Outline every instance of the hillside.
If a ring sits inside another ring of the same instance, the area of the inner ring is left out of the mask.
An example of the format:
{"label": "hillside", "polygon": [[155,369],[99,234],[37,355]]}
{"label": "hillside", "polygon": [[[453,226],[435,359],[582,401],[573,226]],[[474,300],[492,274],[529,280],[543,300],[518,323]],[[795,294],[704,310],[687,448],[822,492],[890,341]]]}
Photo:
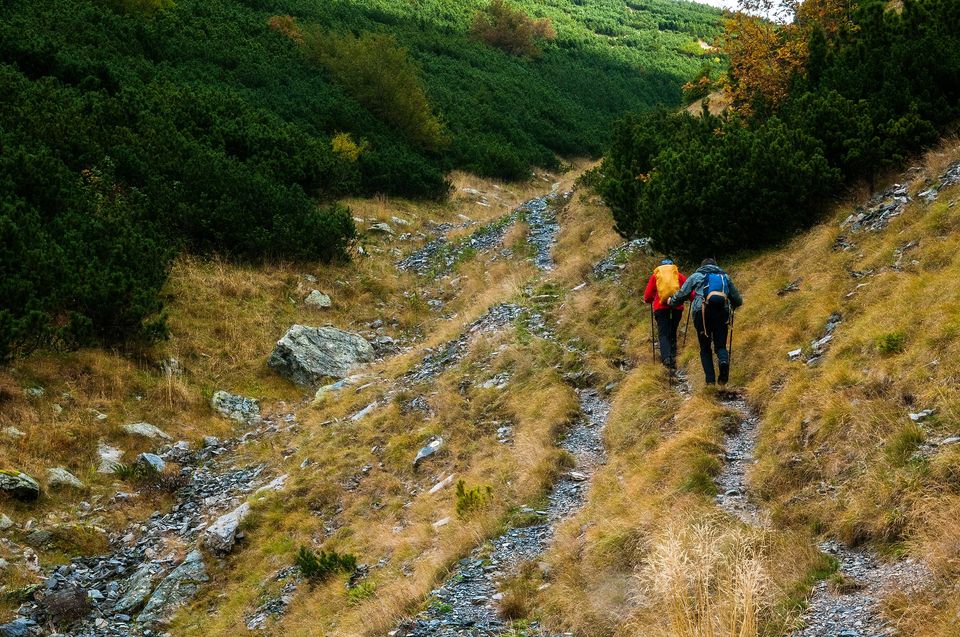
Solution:
{"label": "hillside", "polygon": [[[572,185],[582,166],[564,176],[543,174],[521,188],[455,175],[459,195],[449,204],[417,205],[397,199],[353,200],[366,254],[352,268],[260,269],[182,259],[171,278],[173,340],[152,355],[168,367],[93,351],[31,357],[5,373],[3,423],[8,438],[0,463],[41,477],[43,496],[36,503],[3,504],[12,524],[2,545],[9,610],[24,598],[28,615],[53,613],[29,584],[72,556],[112,552],[118,572],[96,575],[100,559],[73,558],[74,570],[60,572],[55,589],[99,586],[105,596],[70,634],[124,634],[135,612],[111,611],[142,564],[149,565],[151,590],[198,544],[205,573],[197,595],[163,597],[152,612],[175,615],[170,634],[427,634],[452,634],[470,624],[495,634],[569,630],[578,635],[677,634],[675,596],[690,594],[697,621],[717,621],[748,592],[757,634],[827,635],[815,628],[825,608],[848,608],[873,626],[896,625],[904,636],[949,635],[955,613],[954,422],[953,281],[956,276],[956,148],[951,145],[910,171],[882,199],[853,198],[822,225],[776,250],[727,264],[748,301],[737,317],[733,381],[744,393],[718,395],[701,387],[694,344],[680,358],[688,380],[675,387],[650,359],[648,317],[635,294],[658,259],[632,244],[618,247],[605,206]],[[356,329],[378,344],[378,362],[312,398],[264,365],[276,339],[294,322]],[[97,438],[132,462],[140,451],[158,450],[168,463],[162,478],[98,473]],[[294,566],[300,546],[357,556],[359,567],[310,582]],[[209,409],[210,396],[220,388],[260,399],[263,419],[232,422]],[[253,507],[223,553],[201,529],[245,501]],[[123,425],[144,420],[184,443],[160,443],[126,432]],[[46,468],[64,465],[86,484],[80,488],[52,486]],[[321,310],[302,303],[312,288],[329,292],[333,307]],[[439,450],[414,466],[419,448],[439,438]],[[870,213],[852,229],[847,218],[861,207]],[[401,258],[416,271],[396,269]],[[804,620],[814,629],[792,632]]]}
{"label": "hillside", "polygon": [[[622,113],[679,102],[679,85],[698,71],[703,53],[696,41],[718,33],[720,12],[697,4],[657,0],[640,5],[618,0],[596,0],[574,4],[527,1],[516,3],[517,9],[551,21],[556,37],[541,44],[539,56],[512,55],[469,35],[471,20],[489,3],[434,0],[421,2],[342,0],[331,2],[237,3],[191,0],[176,3],[118,2],[112,8],[109,3],[15,3],[8,7],[0,38],[7,91],[17,88],[26,93],[3,108],[6,134],[28,136],[73,168],[94,168],[106,154],[119,163],[126,159],[115,146],[124,131],[142,148],[126,150],[143,156],[160,149],[153,133],[174,131],[199,147],[178,149],[177,160],[201,150],[262,171],[268,167],[256,149],[268,142],[294,144],[302,156],[307,149],[327,157],[294,180],[308,192],[328,196],[369,191],[414,196],[442,194],[445,171],[455,166],[494,176],[522,178],[530,166],[556,166],[558,156],[597,155],[604,149],[611,121]],[[284,28],[270,19],[287,15],[303,30],[319,29],[328,39],[344,33],[387,33],[409,52],[426,89],[429,105],[446,128],[447,148],[439,154],[408,137],[360,99],[348,81],[311,62]],[[331,139],[339,132],[369,143],[357,167],[329,165]],[[90,112],[83,117],[96,129],[75,130],[64,140],[50,124],[70,112],[82,113],[84,105]],[[34,95],[48,98],[27,121],[15,119]],[[130,122],[116,117],[122,112],[134,118]],[[310,148],[320,141],[328,150]],[[228,123],[227,112],[239,121]]]}

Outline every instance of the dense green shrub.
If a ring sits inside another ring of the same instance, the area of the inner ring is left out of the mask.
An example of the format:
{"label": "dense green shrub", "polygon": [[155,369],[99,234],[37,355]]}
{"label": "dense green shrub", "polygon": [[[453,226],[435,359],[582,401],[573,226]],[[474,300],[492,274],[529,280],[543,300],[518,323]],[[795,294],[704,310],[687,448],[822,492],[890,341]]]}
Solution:
{"label": "dense green shrub", "polygon": [[806,74],[794,77],[789,95],[775,107],[757,100],[745,115],[697,116],[659,112],[624,119],[615,127],[613,143],[600,171],[598,189],[613,208],[618,230],[626,236],[650,235],[659,249],[693,259],[771,244],[816,221],[826,203],[845,182],[873,177],[901,164],[907,156],[936,141],[942,129],[960,114],[960,5],[936,0],[905,1],[902,13],[886,11],[883,2],[868,0],[853,16],[857,28],[842,32],[829,42],[814,30]]}
{"label": "dense green shrub", "polygon": [[295,563],[305,577],[312,582],[321,582],[333,575],[340,572],[351,573],[356,570],[357,560],[355,555],[346,553],[342,554],[335,551],[322,551],[318,554],[307,547],[301,547],[295,559]]}
{"label": "dense green shrub", "polygon": [[367,33],[357,36],[350,34],[340,35],[317,29],[305,35],[304,44],[310,57],[329,71],[336,81],[361,104],[382,119],[404,133],[411,141],[429,150],[439,150],[444,144],[445,140],[441,124],[433,113],[420,79],[418,70],[410,59],[407,51],[398,45],[394,37],[385,34]]}

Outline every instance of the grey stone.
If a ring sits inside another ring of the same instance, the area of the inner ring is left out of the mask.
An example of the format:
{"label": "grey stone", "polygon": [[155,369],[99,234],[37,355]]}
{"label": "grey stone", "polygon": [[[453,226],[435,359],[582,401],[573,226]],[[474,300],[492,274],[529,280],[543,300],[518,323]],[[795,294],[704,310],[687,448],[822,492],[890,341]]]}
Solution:
{"label": "grey stone", "polygon": [[154,425],[146,422],[138,422],[136,423],[127,424],[122,427],[126,433],[151,439],[173,440],[170,436]]}
{"label": "grey stone", "polygon": [[374,359],[374,350],[370,343],[360,335],[327,326],[318,328],[294,324],[278,342],[268,361],[268,365],[282,375],[298,384],[311,385],[324,378],[343,378],[349,375],[350,371],[359,364],[370,362]]}
{"label": "grey stone", "polygon": [[47,476],[47,483],[50,488],[64,488],[85,489],[86,485],[65,468],[61,467],[56,467],[48,469]]}
{"label": "grey stone", "polygon": [[12,439],[23,439],[26,435],[23,431],[11,426],[3,428],[0,432],[5,436]]}
{"label": "grey stone", "polygon": [[413,462],[414,468],[418,467],[421,462],[427,458],[435,454],[441,447],[443,443],[443,439],[441,437],[437,437],[419,450]]}
{"label": "grey stone", "polygon": [[31,398],[40,398],[44,396],[45,390],[41,387],[32,387],[26,389],[24,393]]}
{"label": "grey stone", "polygon": [[223,416],[244,424],[249,424],[259,421],[261,416],[259,400],[229,393],[221,390],[215,393],[211,399],[211,407]]}
{"label": "grey stone", "polygon": [[312,290],[305,299],[305,304],[319,308],[324,309],[332,307],[332,302],[329,296],[318,290]]}
{"label": "grey stone", "polygon": [[159,623],[167,619],[172,612],[186,603],[195,595],[199,588],[200,584],[209,580],[201,553],[197,549],[188,554],[182,563],[168,575],[163,580],[157,588],[138,617],[138,621],[145,624]]}
{"label": "grey stone", "polygon": [[915,413],[909,413],[908,415],[911,420],[915,422],[920,422],[931,416],[935,413],[933,409],[925,409]]}
{"label": "grey stone", "polygon": [[123,454],[122,451],[105,443],[101,440],[98,445],[98,454],[100,458],[100,464],[97,471],[100,473],[113,473],[115,467],[119,464]]}
{"label": "grey stone", "polygon": [[943,445],[950,445],[960,443],[960,436],[950,436],[942,441],[940,444]]}
{"label": "grey stone", "polygon": [[14,526],[14,521],[5,514],[0,513],[0,531],[7,530]]}
{"label": "grey stone", "polygon": [[30,637],[34,634],[32,629],[37,626],[36,622],[28,619],[18,618],[6,624],[0,625],[0,637]]}
{"label": "grey stone", "polygon": [[228,553],[234,545],[238,528],[245,517],[249,514],[250,508],[249,504],[244,503],[232,511],[220,517],[205,530],[204,544],[214,553],[223,554]]}
{"label": "grey stone", "polygon": [[40,494],[40,487],[38,482],[32,477],[25,473],[15,470],[0,470],[0,491],[20,501],[29,502],[36,500]]}
{"label": "grey stone", "polygon": [[28,534],[24,539],[27,544],[34,547],[43,547],[49,544],[53,538],[53,534],[51,532],[44,530],[35,530]]}
{"label": "grey stone", "polygon": [[150,467],[153,470],[159,473],[164,471],[166,465],[164,460],[158,455],[151,453],[141,453],[137,458],[137,463]]}
{"label": "grey stone", "polygon": [[114,606],[114,611],[120,613],[128,613],[133,612],[143,605],[153,589],[153,584],[156,573],[154,566],[148,563],[141,566],[127,581],[124,594]]}
{"label": "grey stone", "polygon": [[388,223],[384,222],[379,222],[370,226],[369,231],[389,235],[393,235],[395,234],[393,229]]}

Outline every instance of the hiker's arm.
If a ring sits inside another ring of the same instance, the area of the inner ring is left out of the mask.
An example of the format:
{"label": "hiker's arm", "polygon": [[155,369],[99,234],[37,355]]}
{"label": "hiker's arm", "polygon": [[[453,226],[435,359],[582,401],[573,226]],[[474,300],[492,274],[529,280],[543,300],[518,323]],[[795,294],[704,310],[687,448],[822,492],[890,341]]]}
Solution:
{"label": "hiker's arm", "polygon": [[682,304],[690,298],[699,280],[703,276],[698,273],[694,273],[686,280],[679,291],[673,295],[669,301],[669,304],[674,306]]}
{"label": "hiker's arm", "polygon": [[644,301],[649,304],[651,304],[654,302],[656,291],[656,276],[652,275],[649,280],[644,293]]}
{"label": "hiker's arm", "polygon": [[742,297],[739,291],[731,279],[729,282],[730,283],[729,298],[731,304],[734,309],[738,308],[743,305]]}

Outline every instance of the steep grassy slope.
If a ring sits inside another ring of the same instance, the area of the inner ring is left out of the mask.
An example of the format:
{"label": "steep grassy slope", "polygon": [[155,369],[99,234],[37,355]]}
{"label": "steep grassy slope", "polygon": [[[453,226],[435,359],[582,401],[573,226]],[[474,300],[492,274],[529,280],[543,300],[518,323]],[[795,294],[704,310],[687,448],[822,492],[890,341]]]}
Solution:
{"label": "steep grassy slope", "polygon": [[[759,634],[782,634],[801,620],[803,602],[816,578],[828,576],[836,566],[816,553],[814,540],[826,537],[879,552],[883,560],[920,559],[934,572],[930,585],[920,595],[907,592],[919,582],[904,581],[884,599],[885,617],[906,636],[957,635],[957,471],[960,449],[957,444],[958,304],[958,185],[943,188],[932,204],[917,194],[936,184],[960,152],[956,144],[948,144],[899,178],[912,200],[881,229],[857,231],[842,223],[852,214],[878,208],[868,195],[850,197],[823,225],[768,253],[743,256],[727,264],[747,302],[737,315],[732,381],[761,413],[756,465],[748,476],[754,498],[771,514],[772,533],[753,541],[764,574],[754,598],[762,612]],[[632,634],[694,634],[667,623],[681,587],[670,591],[672,564],[663,547],[678,548],[672,541],[693,529],[707,530],[673,557],[701,560],[706,549],[723,565],[722,552],[732,550],[728,533],[751,532],[738,522],[716,513],[714,479],[723,463],[722,432],[734,424],[703,385],[695,339],[680,358],[693,384],[693,396],[686,401],[668,386],[660,367],[649,364],[648,326],[631,301],[656,259],[630,261],[621,285],[587,289],[568,317],[579,333],[592,333],[598,351],[621,342],[621,355],[638,363],[615,397],[607,438],[611,462],[598,476],[587,508],[563,530],[549,560],[554,576],[532,606],[555,623],[583,635]],[[738,582],[733,576],[719,576],[710,613],[721,613],[724,587]],[[836,316],[840,319],[827,343],[813,346]],[[863,584],[835,575],[831,581],[840,588]],[[908,415],[926,409],[934,414],[915,423]],[[800,360],[790,360],[787,353],[801,347]],[[800,291],[780,292],[794,281]],[[685,604],[696,598],[691,588]],[[806,365],[822,349],[822,357]]]}

